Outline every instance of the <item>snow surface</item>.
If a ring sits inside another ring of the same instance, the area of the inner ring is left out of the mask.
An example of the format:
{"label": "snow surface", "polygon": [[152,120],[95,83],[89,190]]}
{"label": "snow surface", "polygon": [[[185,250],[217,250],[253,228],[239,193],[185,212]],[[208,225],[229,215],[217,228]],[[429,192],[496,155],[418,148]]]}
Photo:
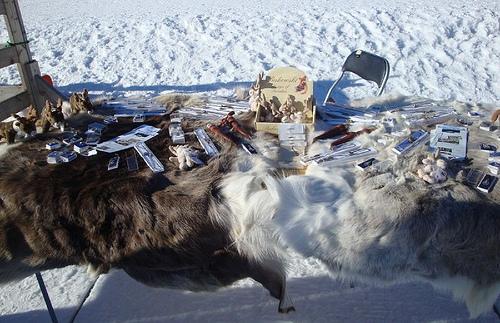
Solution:
{"label": "snow surface", "polygon": [[[360,48],[386,57],[391,63],[391,74],[385,93],[423,96],[438,100],[454,99],[466,102],[500,104],[500,1],[409,1],[340,1],[254,0],[242,3],[228,0],[174,0],[166,1],[144,0],[19,0],[31,48],[43,72],[51,75],[60,89],[65,92],[80,91],[84,86],[96,94],[116,95],[159,94],[168,91],[207,92],[226,95],[254,80],[259,71],[289,64],[301,68],[315,81],[315,92],[321,101],[327,88],[337,76],[345,57],[355,49]],[[98,278],[87,299],[87,292],[95,282],[79,268],[71,267],[42,273],[61,323],[71,320],[80,304],[85,301],[74,322],[194,322],[199,321],[240,322],[405,322],[468,322],[468,314],[463,304],[454,302],[449,295],[435,292],[426,284],[404,284],[385,289],[357,285],[353,288],[328,278],[326,269],[317,259],[292,255],[289,288],[297,312],[286,315],[276,314],[277,302],[259,285],[247,279],[216,293],[194,293],[146,287],[130,279],[122,272],[113,272]],[[49,317],[33,276],[20,282],[0,286],[0,322],[48,322]],[[20,80],[13,67],[0,70],[0,84],[16,84]],[[475,321],[490,322],[495,320],[494,314],[490,313]],[[1,26],[0,37],[7,40],[6,28]]]}

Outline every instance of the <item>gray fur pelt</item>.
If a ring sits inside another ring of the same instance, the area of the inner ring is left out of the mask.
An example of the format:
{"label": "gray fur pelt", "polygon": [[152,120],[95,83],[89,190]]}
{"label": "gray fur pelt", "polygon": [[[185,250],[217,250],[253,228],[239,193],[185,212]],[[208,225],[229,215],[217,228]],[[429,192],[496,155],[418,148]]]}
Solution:
{"label": "gray fur pelt", "polygon": [[282,180],[268,179],[265,185],[274,199],[272,203],[277,210],[274,220],[280,228],[281,235],[286,244],[305,256],[315,256],[325,263],[334,277],[350,281],[360,281],[370,284],[386,284],[416,280],[428,281],[435,287],[452,291],[456,298],[464,300],[473,318],[491,309],[500,292],[500,206],[498,202],[450,178],[445,184],[429,185],[406,170],[420,157],[412,157],[409,162],[389,164],[367,175],[357,175],[340,167],[328,168],[310,166],[305,176],[292,176]]}
{"label": "gray fur pelt", "polygon": [[[169,162],[169,153],[168,121],[156,120],[163,129],[157,137],[148,141],[148,145],[169,171],[155,175],[140,161],[141,170],[129,173],[123,165],[125,154],[121,154],[122,168],[108,173],[106,166],[111,155],[103,154],[90,158],[80,157],[71,163],[58,165],[47,165],[44,146],[49,138],[39,138],[11,149],[0,160],[0,283],[21,279],[38,271],[75,264],[91,266],[97,273],[104,273],[113,268],[124,269],[132,278],[154,287],[172,287],[193,290],[213,290],[247,277],[253,278],[269,290],[272,295],[280,300],[279,311],[286,312],[293,308],[286,304],[284,258],[271,228],[263,223],[255,223],[253,218],[240,211],[232,191],[225,189],[224,182],[230,183],[233,167],[241,158],[233,147],[223,147],[222,156],[209,161],[208,165],[188,172],[181,172],[174,163]],[[137,125],[121,124],[113,127],[112,133],[107,133],[108,138],[124,132]],[[192,134],[193,124],[183,124],[189,142],[197,141]],[[255,236],[259,237],[259,251],[252,250],[252,244],[245,244]]]}

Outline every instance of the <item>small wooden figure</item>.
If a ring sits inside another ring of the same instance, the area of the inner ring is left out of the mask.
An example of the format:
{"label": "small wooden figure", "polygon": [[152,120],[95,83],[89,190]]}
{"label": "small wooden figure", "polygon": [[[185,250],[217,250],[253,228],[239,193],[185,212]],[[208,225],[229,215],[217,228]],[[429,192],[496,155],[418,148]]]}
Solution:
{"label": "small wooden figure", "polygon": [[70,104],[72,113],[75,114],[82,112],[86,112],[91,111],[93,110],[93,106],[89,98],[87,89],[84,89],[83,93],[73,93],[70,98]]}

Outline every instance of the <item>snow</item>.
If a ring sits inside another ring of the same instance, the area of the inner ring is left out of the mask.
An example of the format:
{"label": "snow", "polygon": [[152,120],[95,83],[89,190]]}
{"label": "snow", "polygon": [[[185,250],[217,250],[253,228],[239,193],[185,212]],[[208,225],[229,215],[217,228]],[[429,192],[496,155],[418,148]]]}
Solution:
{"label": "snow", "polygon": [[[500,85],[500,46],[498,13],[500,6],[499,1],[447,1],[436,3],[432,1],[353,1],[315,1],[311,4],[306,1],[252,1],[241,4],[230,0],[160,2],[151,0],[141,2],[140,8],[134,1],[21,1],[26,28],[31,41],[30,45],[43,72],[52,75],[62,91],[76,91],[85,86],[91,90],[115,93],[138,91],[157,93],[168,90],[203,91],[235,87],[240,83],[254,80],[258,72],[277,66],[294,65],[303,70],[323,88],[338,76],[339,68],[349,53],[359,48],[385,56],[391,62],[392,72],[386,93],[400,93],[408,95],[419,95],[435,99],[455,99],[474,102],[498,102]],[[0,73],[0,83],[14,83],[17,75],[13,69]]]}
{"label": "snow", "polygon": [[[470,1],[451,0],[439,1],[413,1],[277,0],[240,2],[228,0],[176,0],[164,1],[106,0],[19,0],[31,48],[43,72],[51,75],[63,92],[81,91],[84,86],[94,94],[117,95],[158,94],[170,91],[203,92],[231,95],[236,87],[248,86],[260,71],[291,64],[303,70],[315,81],[315,91],[319,101],[338,74],[345,57],[354,50],[360,48],[386,57],[391,64],[391,73],[385,93],[421,96],[439,100],[444,99],[500,105],[500,1]],[[361,286],[350,287],[328,278],[326,268],[317,260],[292,254],[289,288],[297,312],[286,315],[277,314],[277,303],[263,288],[247,279],[216,293],[195,293],[146,287],[130,279],[122,272],[113,272],[98,278],[87,300],[85,295],[94,282],[82,269],[71,267],[42,273],[61,322],[69,321],[83,301],[83,307],[76,317],[76,322],[188,322],[206,321],[229,322],[321,322],[344,321],[368,322],[407,321],[443,321],[468,322],[468,315],[463,304],[454,302],[449,295],[438,293],[425,284],[405,284],[386,289]],[[40,322],[49,320],[34,276],[19,282],[0,286],[0,322]],[[20,78],[13,67],[0,70],[0,84],[17,84]],[[495,316],[491,313],[475,321],[480,322],[494,321]],[[7,39],[6,27],[0,27],[0,38]]]}

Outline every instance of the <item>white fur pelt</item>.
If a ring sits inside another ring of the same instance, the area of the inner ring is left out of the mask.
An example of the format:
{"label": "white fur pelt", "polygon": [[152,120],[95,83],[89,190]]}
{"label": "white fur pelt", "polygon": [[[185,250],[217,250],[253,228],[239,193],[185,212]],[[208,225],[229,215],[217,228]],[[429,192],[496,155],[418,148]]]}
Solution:
{"label": "white fur pelt", "polygon": [[272,176],[276,173],[276,166],[277,154],[279,147],[274,139],[265,134],[258,134],[252,143],[258,150],[260,154],[256,155],[249,155],[241,150],[233,165],[232,171],[226,175],[220,184],[221,194],[226,207],[219,210],[226,210],[224,214],[220,214],[216,221],[224,227],[229,229],[230,236],[239,253],[246,256],[250,260],[277,271],[286,276],[286,254],[279,240],[278,228],[273,220],[277,205],[276,201],[270,198],[265,183],[270,181]]}
{"label": "white fur pelt", "polygon": [[[265,268],[279,272],[286,277],[287,256],[279,236],[279,228],[273,220],[279,201],[270,197],[266,184],[273,182],[273,178],[277,173],[276,163],[279,147],[276,141],[264,134],[257,134],[257,138],[252,143],[259,151],[259,155],[249,155],[241,150],[233,166],[232,170],[220,183],[221,194],[224,198],[225,208],[219,208],[227,211],[215,220],[224,227],[229,228],[229,233],[239,253],[246,256],[249,260],[259,264]],[[285,291],[284,306],[291,306],[290,300]]]}
{"label": "white fur pelt", "polygon": [[[221,183],[221,189],[231,215],[221,217],[220,221],[230,229],[238,251],[257,261],[280,266],[276,259],[286,259],[285,247],[290,247],[305,257],[313,256],[323,261],[335,278],[379,285],[418,280],[429,282],[436,288],[452,291],[456,299],[464,300],[472,318],[490,310],[500,292],[500,254],[497,249],[500,244],[500,208],[498,203],[458,182],[450,180],[442,184],[428,185],[411,173],[422,156],[417,154],[404,160],[386,162],[369,174],[356,173],[349,167],[331,167],[309,166],[305,176],[276,177],[275,157],[249,156],[242,152],[233,169]],[[264,141],[258,139],[254,144],[262,151]]]}
{"label": "white fur pelt", "polygon": [[415,280],[428,281],[436,287],[451,290],[456,298],[465,300],[471,316],[475,317],[491,309],[500,292],[500,255],[497,248],[500,243],[500,206],[462,184],[452,181],[431,187],[410,174],[404,174],[397,163],[382,171],[363,176],[358,176],[341,168],[309,167],[306,176],[294,176],[278,180],[272,179],[266,183],[269,193],[278,204],[275,219],[285,243],[303,255],[317,257],[327,264],[333,276],[342,279],[380,285]]}

